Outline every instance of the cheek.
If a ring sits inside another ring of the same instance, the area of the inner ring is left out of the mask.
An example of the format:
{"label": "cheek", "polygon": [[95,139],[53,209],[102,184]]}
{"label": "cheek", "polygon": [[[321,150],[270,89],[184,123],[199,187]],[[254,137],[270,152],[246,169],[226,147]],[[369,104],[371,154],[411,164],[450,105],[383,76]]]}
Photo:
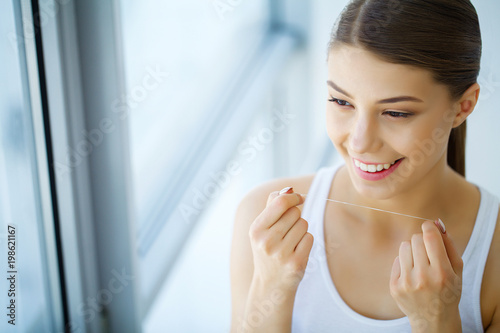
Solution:
{"label": "cheek", "polygon": [[410,159],[415,166],[419,166],[426,162],[434,163],[440,158],[445,151],[448,139],[446,128],[443,124],[439,123],[438,124],[429,122],[427,125],[416,127],[409,131],[396,142],[397,147],[394,147],[397,149]]}
{"label": "cheek", "polygon": [[334,136],[334,135],[336,132],[335,123],[333,117],[331,113],[327,107],[326,116],[326,123],[325,121],[327,133],[330,138],[331,139],[333,140]]}
{"label": "cheek", "polygon": [[333,143],[338,143],[344,140],[349,131],[349,125],[347,121],[341,117],[337,115],[331,110],[327,107],[326,118],[326,127],[327,133]]}

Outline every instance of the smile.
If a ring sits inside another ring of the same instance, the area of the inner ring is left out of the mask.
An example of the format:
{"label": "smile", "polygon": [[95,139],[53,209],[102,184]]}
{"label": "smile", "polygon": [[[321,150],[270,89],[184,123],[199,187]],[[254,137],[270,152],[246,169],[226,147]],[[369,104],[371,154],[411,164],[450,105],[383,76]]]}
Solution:
{"label": "smile", "polygon": [[375,164],[367,164],[363,163],[358,160],[354,159],[354,163],[356,167],[360,168],[362,171],[374,173],[380,171],[384,169],[388,169],[398,161],[398,160],[391,162],[393,163]]}
{"label": "smile", "polygon": [[389,175],[399,166],[401,162],[404,158],[398,159],[390,163],[365,163],[353,158],[353,160],[357,174],[362,178],[366,180],[370,180],[374,181],[382,179]]}

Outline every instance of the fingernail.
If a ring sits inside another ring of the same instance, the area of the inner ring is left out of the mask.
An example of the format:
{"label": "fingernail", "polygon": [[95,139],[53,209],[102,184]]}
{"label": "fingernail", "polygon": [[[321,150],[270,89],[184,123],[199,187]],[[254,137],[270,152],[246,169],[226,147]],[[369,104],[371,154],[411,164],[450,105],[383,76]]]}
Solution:
{"label": "fingernail", "polygon": [[441,219],[438,218],[438,219],[434,221],[434,222],[441,232],[443,234],[447,233],[446,232],[446,229],[444,224],[441,220]]}
{"label": "fingernail", "polygon": [[293,192],[293,187],[286,187],[282,189],[279,193],[279,195],[284,194],[288,194]]}

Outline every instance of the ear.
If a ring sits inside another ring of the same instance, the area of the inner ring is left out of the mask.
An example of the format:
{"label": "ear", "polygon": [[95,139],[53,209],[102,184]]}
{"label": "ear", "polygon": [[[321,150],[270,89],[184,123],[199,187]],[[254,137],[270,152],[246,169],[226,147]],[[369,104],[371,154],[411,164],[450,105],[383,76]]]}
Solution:
{"label": "ear", "polygon": [[474,109],[477,103],[480,90],[480,85],[476,82],[469,87],[464,93],[460,99],[456,102],[455,107],[456,112],[453,121],[453,128],[460,126],[471,113]]}

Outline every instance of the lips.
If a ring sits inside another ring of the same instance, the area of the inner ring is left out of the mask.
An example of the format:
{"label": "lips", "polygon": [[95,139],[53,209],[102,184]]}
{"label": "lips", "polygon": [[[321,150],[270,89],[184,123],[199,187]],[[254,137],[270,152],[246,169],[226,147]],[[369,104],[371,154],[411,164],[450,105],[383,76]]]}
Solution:
{"label": "lips", "polygon": [[382,163],[378,164],[372,163],[365,163],[353,158],[354,169],[358,175],[362,178],[366,180],[375,181],[382,179],[388,176],[398,168],[401,163],[405,158],[401,158],[390,163]]}

